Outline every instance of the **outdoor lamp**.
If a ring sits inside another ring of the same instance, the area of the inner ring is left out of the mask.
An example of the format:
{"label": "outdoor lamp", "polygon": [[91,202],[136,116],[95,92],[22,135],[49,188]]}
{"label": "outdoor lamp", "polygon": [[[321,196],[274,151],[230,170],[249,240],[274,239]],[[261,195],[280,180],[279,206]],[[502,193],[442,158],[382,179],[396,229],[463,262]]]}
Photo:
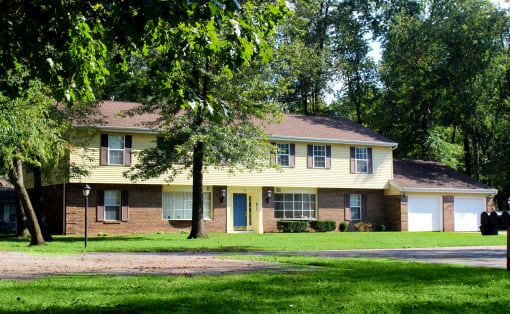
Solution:
{"label": "outdoor lamp", "polygon": [[85,198],[85,205],[84,230],[84,246],[86,249],[87,245],[87,240],[88,236],[87,232],[88,228],[88,197],[90,193],[91,187],[87,184],[86,183],[83,187],[82,191],[83,195]]}
{"label": "outdoor lamp", "polygon": [[92,188],[87,184],[86,183],[83,187],[83,195],[84,197],[88,197],[90,193],[90,191]]}
{"label": "outdoor lamp", "polygon": [[271,200],[272,194],[272,190],[269,190],[267,191],[266,204],[269,203],[270,198]]}
{"label": "outdoor lamp", "polygon": [[224,202],[224,200],[226,196],[226,189],[222,189],[221,192],[220,203],[223,204]]}

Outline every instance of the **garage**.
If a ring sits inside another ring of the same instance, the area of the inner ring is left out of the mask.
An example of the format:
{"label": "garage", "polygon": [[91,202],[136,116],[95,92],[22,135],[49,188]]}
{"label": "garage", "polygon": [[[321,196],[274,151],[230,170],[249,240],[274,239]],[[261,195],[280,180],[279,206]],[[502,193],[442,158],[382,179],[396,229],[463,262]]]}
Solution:
{"label": "garage", "polygon": [[485,211],[486,207],[486,202],[484,197],[454,197],[454,231],[478,231],[480,223],[480,215],[482,211]]}
{"label": "garage", "polygon": [[441,196],[408,196],[408,231],[442,231],[441,199]]}

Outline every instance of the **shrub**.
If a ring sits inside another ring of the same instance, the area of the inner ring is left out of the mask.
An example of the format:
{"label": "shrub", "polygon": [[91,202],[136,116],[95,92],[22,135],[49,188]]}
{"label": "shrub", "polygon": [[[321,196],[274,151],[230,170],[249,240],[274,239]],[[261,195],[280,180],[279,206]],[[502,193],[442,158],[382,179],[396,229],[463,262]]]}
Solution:
{"label": "shrub", "polygon": [[339,225],[339,230],[342,232],[348,231],[347,230],[349,226],[349,222],[345,221],[342,221]]}
{"label": "shrub", "polygon": [[363,222],[359,222],[355,224],[355,226],[359,232],[367,232],[372,231],[372,224],[370,223]]}
{"label": "shrub", "polygon": [[387,228],[385,224],[380,224],[377,229],[379,231],[386,231]]}
{"label": "shrub", "polygon": [[334,231],[336,228],[336,223],[335,221],[325,220],[316,220],[310,222],[310,227],[316,231],[317,232],[321,232]]}
{"label": "shrub", "polygon": [[303,221],[278,221],[277,224],[277,229],[284,232],[305,232],[307,228],[308,224],[307,222]]}

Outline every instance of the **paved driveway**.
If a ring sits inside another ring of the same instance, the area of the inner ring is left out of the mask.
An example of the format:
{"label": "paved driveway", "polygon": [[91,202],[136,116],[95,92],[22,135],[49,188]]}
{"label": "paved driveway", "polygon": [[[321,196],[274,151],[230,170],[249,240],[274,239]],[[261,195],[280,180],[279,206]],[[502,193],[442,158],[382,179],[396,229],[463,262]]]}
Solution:
{"label": "paved driveway", "polygon": [[485,247],[459,247],[437,248],[389,249],[357,250],[322,251],[316,252],[292,252],[295,254],[311,256],[332,257],[340,258],[343,257],[374,257],[398,259],[415,261],[419,261],[431,263],[438,263],[461,264],[465,265],[506,269],[507,261],[507,246],[487,246]]}

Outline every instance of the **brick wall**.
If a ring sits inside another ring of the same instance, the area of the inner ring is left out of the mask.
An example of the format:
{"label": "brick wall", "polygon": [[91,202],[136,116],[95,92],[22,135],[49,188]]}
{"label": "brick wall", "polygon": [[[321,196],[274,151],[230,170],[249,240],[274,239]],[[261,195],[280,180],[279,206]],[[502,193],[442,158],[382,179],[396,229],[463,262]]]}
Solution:
{"label": "brick wall", "polygon": [[[407,197],[402,196],[398,195],[393,196],[386,196],[385,199],[386,218],[387,230],[398,231],[403,231],[404,223],[407,231]],[[401,202],[403,198],[406,201],[402,203],[405,208],[404,208],[406,215],[404,219],[401,214],[402,213],[401,206]]]}
{"label": "brick wall", "polygon": [[[89,197],[88,220],[88,235],[95,236],[100,233],[105,233],[109,235],[140,233],[155,233],[160,232],[167,233],[185,231],[191,230],[191,221],[165,220],[162,219],[162,187],[159,185],[146,185],[142,186],[132,185],[94,185]],[[122,222],[104,222],[96,220],[97,190],[127,190],[129,199],[128,221]],[[68,185],[67,204],[66,234],[84,234],[84,198],[82,195],[82,187],[79,185]],[[214,219],[205,222],[205,228],[207,232],[226,232],[226,206],[219,203],[219,197],[221,192],[221,188],[214,188],[213,193],[213,200],[214,206],[213,215]]]}

